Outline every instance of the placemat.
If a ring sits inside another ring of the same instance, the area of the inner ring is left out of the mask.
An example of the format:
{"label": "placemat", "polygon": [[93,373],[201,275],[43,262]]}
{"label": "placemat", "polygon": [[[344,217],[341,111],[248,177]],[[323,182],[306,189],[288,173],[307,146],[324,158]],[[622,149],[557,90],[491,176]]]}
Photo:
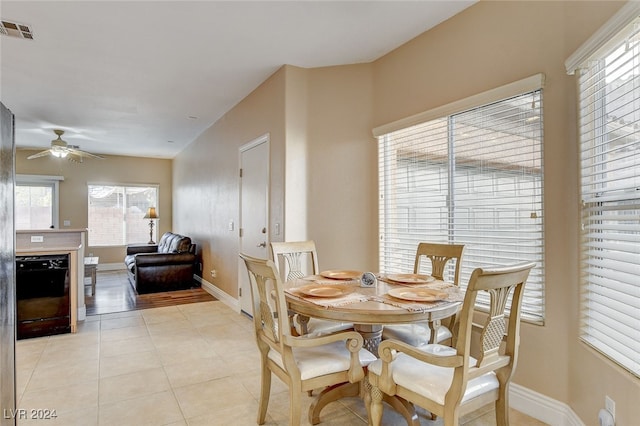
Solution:
{"label": "placemat", "polygon": [[304,295],[297,288],[293,287],[285,290],[287,293],[304,300],[326,308],[331,307],[343,306],[354,303],[363,302],[369,300],[368,296],[355,292],[353,292],[343,296],[333,298],[311,297]]}

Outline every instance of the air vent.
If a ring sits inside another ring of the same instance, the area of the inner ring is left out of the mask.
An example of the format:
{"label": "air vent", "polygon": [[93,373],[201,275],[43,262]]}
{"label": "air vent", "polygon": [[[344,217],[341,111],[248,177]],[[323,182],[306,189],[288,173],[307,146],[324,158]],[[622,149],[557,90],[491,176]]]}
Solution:
{"label": "air vent", "polygon": [[6,36],[19,38],[33,40],[33,34],[31,29],[28,25],[2,20],[0,22],[0,34]]}

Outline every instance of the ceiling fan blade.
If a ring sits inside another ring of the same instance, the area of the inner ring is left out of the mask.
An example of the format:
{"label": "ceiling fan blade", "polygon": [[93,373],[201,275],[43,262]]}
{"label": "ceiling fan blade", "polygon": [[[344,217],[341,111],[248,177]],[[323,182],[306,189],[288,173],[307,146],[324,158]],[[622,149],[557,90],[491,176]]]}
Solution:
{"label": "ceiling fan blade", "polygon": [[45,156],[50,155],[51,151],[52,150],[48,149],[47,150],[34,154],[26,158],[29,160]]}
{"label": "ceiling fan blade", "polygon": [[69,153],[69,154],[67,157],[67,158],[70,162],[79,163],[83,163],[83,157],[75,154],[73,153]]}
{"label": "ceiling fan blade", "polygon": [[104,157],[98,155],[92,154],[88,152],[77,149],[72,148],[68,148],[67,150],[69,154],[74,155],[81,157],[85,157],[99,159],[104,159]]}

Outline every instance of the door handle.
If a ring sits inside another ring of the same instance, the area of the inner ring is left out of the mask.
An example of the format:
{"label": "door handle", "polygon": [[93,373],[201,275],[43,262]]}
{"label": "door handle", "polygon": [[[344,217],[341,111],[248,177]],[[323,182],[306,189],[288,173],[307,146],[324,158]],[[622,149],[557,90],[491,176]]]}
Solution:
{"label": "door handle", "polygon": [[265,248],[266,246],[266,242],[260,242],[262,243],[258,243],[256,247],[260,247]]}

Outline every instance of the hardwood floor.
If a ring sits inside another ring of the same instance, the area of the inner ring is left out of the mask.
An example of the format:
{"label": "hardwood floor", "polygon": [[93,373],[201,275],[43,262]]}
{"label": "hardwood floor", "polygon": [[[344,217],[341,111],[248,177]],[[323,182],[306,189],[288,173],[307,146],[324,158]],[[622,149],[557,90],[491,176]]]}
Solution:
{"label": "hardwood floor", "polygon": [[183,290],[138,295],[133,289],[129,282],[125,271],[98,271],[97,276],[95,296],[91,296],[91,288],[88,277],[85,281],[85,294],[86,312],[88,316],[127,311],[209,301],[217,300],[204,290],[197,286],[197,282],[194,281],[194,288]]}

